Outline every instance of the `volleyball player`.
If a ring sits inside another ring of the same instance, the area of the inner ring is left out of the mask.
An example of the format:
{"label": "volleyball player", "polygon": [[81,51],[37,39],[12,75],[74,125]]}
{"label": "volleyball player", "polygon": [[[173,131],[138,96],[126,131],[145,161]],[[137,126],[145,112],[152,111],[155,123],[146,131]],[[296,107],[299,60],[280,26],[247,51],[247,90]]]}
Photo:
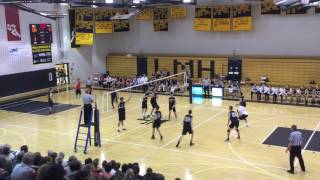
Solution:
{"label": "volleyball player", "polygon": [[76,98],[80,97],[81,95],[81,83],[79,77],[76,82],[75,87]]}
{"label": "volleyball player", "polygon": [[50,88],[48,94],[48,98],[49,110],[49,114],[51,114],[53,110],[53,90],[54,89]]}
{"label": "volleyball player", "polygon": [[182,135],[180,137],[176,146],[178,149],[181,139],[182,141],[183,136],[187,134],[187,133],[191,134],[190,145],[191,146],[195,145],[194,144],[193,141],[194,131],[193,133],[192,122],[192,110],[189,110],[187,115],[185,115],[183,122],[183,126]]}
{"label": "volleyball player", "polygon": [[153,112],[156,108],[157,107],[158,107],[157,101],[157,97],[156,93],[153,93],[152,98],[151,96],[150,102],[152,106],[152,109],[150,114],[151,116]]}
{"label": "volleyball player", "polygon": [[[118,128],[118,132],[120,132],[120,126],[121,126],[123,131],[125,131],[126,130],[124,126],[124,122],[126,118],[125,113],[126,115],[125,104],[126,102],[125,102],[123,97],[120,97],[120,101],[118,105],[118,113],[119,117]],[[131,98],[131,95],[127,101],[128,102]]]}
{"label": "volleyball player", "polygon": [[239,119],[240,120],[244,120],[246,124],[246,127],[248,127],[248,121],[247,120],[248,114],[245,108],[245,106],[244,106],[240,104],[240,105],[237,111],[238,111]]}
{"label": "volleyball player", "polygon": [[146,117],[147,109],[147,105],[148,97],[146,94],[143,98],[142,103],[142,118],[145,119]]}
{"label": "volleyball player", "polygon": [[228,126],[227,135],[227,140],[226,138],[225,142],[229,142],[230,138],[230,131],[235,128],[236,132],[237,130],[238,137],[236,138],[240,139],[240,133],[238,128],[239,126],[239,121],[237,115],[238,114],[234,111],[232,106],[229,106],[229,114],[227,126]]}
{"label": "volleyball player", "polygon": [[240,100],[239,105],[242,106],[246,107],[246,101],[244,96],[242,92],[240,92]]}
{"label": "volleyball player", "polygon": [[[117,92],[112,92],[111,95],[111,103],[114,110],[114,102],[117,102],[118,104],[118,97]],[[115,89],[113,86],[112,90],[114,91]]]}
{"label": "volleyball player", "polygon": [[173,111],[175,115],[176,120],[177,119],[176,106],[176,101],[174,95],[173,97],[173,93],[171,93],[171,96],[169,98],[169,121],[171,117],[171,111]]}
{"label": "volleyball player", "polygon": [[155,134],[155,129],[156,129],[160,136],[160,139],[163,140],[163,137],[159,129],[161,125],[161,121],[162,115],[160,111],[159,110],[159,106],[157,106],[156,109],[155,114],[153,116],[153,128],[152,135],[151,139],[155,139],[154,132]]}

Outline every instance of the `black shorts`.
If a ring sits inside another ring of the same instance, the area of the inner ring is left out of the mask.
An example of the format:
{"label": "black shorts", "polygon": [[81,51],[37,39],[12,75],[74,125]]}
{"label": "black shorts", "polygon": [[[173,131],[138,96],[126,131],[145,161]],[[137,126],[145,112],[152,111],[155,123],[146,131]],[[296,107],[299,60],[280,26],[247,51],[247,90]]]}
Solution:
{"label": "black shorts", "polygon": [[169,111],[177,112],[176,111],[176,110],[175,106],[169,106]]}
{"label": "black shorts", "polygon": [[81,95],[81,89],[76,89],[75,91],[76,95]]}
{"label": "black shorts", "polygon": [[186,135],[187,133],[192,134],[193,134],[193,131],[191,127],[189,126],[185,126],[187,127],[183,127],[182,135]]}
{"label": "black shorts", "polygon": [[159,106],[156,104],[152,104],[152,108],[154,109]]}
{"label": "black shorts", "polygon": [[229,128],[233,129],[234,128],[238,129],[239,125],[239,121],[238,123],[234,123],[232,122],[229,126]]}
{"label": "black shorts", "polygon": [[119,121],[124,121],[125,119],[125,112],[122,111],[122,113],[120,110],[119,115]]}
{"label": "black shorts", "polygon": [[48,101],[49,107],[53,107],[53,101],[51,100]]}
{"label": "black shorts", "polygon": [[161,120],[157,120],[153,121],[153,128],[160,128],[161,124]]}
{"label": "black shorts", "polygon": [[248,116],[249,115],[242,115],[238,118],[241,120],[245,120]]}
{"label": "black shorts", "polygon": [[147,109],[147,105],[145,104],[143,104],[142,107],[142,109]]}

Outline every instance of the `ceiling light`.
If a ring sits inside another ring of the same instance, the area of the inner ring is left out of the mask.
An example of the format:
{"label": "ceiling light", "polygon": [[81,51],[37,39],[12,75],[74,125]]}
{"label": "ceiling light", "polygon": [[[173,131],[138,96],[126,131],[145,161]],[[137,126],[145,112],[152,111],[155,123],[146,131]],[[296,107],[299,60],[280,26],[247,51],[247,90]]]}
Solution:
{"label": "ceiling light", "polygon": [[113,3],[113,0],[105,0],[105,3]]}

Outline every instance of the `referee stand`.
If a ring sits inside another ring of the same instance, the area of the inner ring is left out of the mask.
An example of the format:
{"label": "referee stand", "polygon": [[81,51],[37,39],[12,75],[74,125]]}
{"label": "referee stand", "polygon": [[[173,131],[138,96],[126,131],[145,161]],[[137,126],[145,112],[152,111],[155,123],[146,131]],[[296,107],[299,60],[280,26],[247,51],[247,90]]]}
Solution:
{"label": "referee stand", "polygon": [[[94,146],[98,146],[101,147],[100,127],[100,124],[99,119],[100,121],[99,111],[96,104],[93,112],[91,113],[89,122],[88,124],[82,123],[82,118],[84,114],[84,110],[83,109],[81,110],[79,119],[78,124],[76,137],[74,145],[74,152],[77,152],[77,148],[80,147],[84,148],[84,154],[86,154],[87,153],[88,145],[92,146],[91,145],[91,140],[94,139]],[[91,137],[91,127],[94,126],[94,134],[92,139]],[[94,119],[94,122],[92,122],[92,119]],[[83,142],[82,144],[78,144],[81,142]]]}

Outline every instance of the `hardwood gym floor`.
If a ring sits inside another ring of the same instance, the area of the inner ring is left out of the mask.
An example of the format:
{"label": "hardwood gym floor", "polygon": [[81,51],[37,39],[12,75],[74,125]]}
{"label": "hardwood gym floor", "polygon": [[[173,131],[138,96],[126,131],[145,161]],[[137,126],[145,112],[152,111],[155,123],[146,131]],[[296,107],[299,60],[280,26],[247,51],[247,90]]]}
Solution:
{"label": "hardwood gym floor", "polygon": [[[151,124],[146,125],[137,120],[140,116],[142,94],[133,94],[132,99],[127,104],[127,119],[125,123],[128,131],[117,133],[117,111],[113,110],[109,112],[100,112],[102,145],[101,149],[96,147],[90,147],[86,156],[80,149],[76,155],[83,160],[88,157],[110,160],[114,159],[121,162],[138,162],[142,165],[140,173],[144,173],[147,167],[152,167],[154,171],[163,173],[168,180],[177,177],[188,180],[236,179],[318,179],[320,172],[320,153],[306,150],[303,154],[307,170],[306,174],[300,171],[300,166],[296,165],[296,173],[292,175],[287,174],[286,170],[289,166],[288,154],[285,153],[285,148],[276,146],[269,146],[262,143],[272,132],[277,127],[289,127],[293,124],[297,124],[299,128],[304,128],[312,131],[319,130],[320,116],[318,108],[279,105],[256,103],[247,103],[247,109],[249,116],[249,128],[244,127],[244,123],[240,122],[241,130],[241,141],[232,136],[230,143],[223,143],[226,136],[227,110],[229,105],[236,105],[235,101],[202,100],[198,99],[195,104],[189,105],[187,97],[177,97],[177,103],[178,118],[162,124],[161,129],[165,139],[161,142],[157,134],[155,140],[151,140]],[[8,111],[0,107],[0,143],[7,143],[12,145],[13,149],[17,149],[23,144],[28,144],[31,151],[40,151],[43,155],[49,150],[64,151],[67,157],[74,153],[73,146],[81,106],[69,110],[47,116],[34,114]],[[188,109],[192,109],[194,118],[193,123],[195,134],[195,146],[188,147],[190,136],[185,136],[178,150],[175,146],[178,137],[181,133],[182,119]],[[59,103],[81,105],[81,99],[75,99],[74,91],[62,92],[54,95],[55,102]],[[158,100],[162,112],[166,120],[168,115],[168,96],[160,96]],[[94,91],[98,101],[98,105],[101,105],[103,91]],[[46,101],[46,95],[32,100]],[[123,97],[128,97],[128,94],[122,93]],[[22,106],[28,106],[27,102]],[[148,111],[150,112],[150,103]]]}

